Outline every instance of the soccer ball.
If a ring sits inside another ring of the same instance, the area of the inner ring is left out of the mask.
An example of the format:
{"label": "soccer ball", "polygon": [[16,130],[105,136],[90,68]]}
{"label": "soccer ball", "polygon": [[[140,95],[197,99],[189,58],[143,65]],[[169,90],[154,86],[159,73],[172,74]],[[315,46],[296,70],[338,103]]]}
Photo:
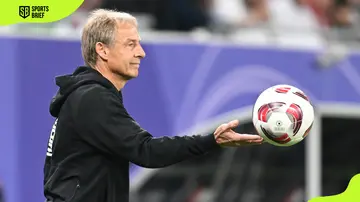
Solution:
{"label": "soccer ball", "polygon": [[266,142],[276,146],[291,146],[300,142],[307,136],[311,129],[314,119],[314,109],[308,97],[304,92],[294,86],[286,85],[276,85],[264,90],[257,99],[253,109],[253,123],[259,135],[263,137]]}

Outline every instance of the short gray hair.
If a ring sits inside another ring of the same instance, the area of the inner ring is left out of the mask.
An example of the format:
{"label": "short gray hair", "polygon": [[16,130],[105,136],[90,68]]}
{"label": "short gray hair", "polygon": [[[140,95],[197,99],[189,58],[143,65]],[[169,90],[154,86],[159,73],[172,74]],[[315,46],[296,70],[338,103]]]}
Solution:
{"label": "short gray hair", "polygon": [[115,31],[116,33],[118,23],[130,23],[137,26],[137,21],[135,17],[128,13],[115,11],[116,10],[98,9],[91,13],[82,31],[81,44],[82,54],[85,64],[94,67],[97,59],[97,55],[95,47],[97,42],[101,42],[108,45],[112,45],[115,39]]}

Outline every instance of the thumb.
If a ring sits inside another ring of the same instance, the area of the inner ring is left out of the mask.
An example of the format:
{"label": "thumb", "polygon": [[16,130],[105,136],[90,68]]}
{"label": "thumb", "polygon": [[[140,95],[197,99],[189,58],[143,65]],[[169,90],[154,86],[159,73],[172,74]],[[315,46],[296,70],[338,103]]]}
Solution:
{"label": "thumb", "polygon": [[237,120],[233,120],[228,123],[229,128],[234,128],[238,126],[239,126],[240,122]]}
{"label": "thumb", "polygon": [[219,134],[223,133],[223,132],[236,127],[239,125],[239,121],[237,120],[233,120],[225,124],[223,124],[216,129],[214,133],[215,134]]}

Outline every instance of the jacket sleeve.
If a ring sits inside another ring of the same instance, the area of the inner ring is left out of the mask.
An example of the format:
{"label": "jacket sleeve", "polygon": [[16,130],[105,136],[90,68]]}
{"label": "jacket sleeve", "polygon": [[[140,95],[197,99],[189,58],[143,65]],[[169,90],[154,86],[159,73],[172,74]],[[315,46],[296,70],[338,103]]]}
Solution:
{"label": "jacket sleeve", "polygon": [[81,137],[88,143],[102,152],[115,156],[124,158],[137,165],[149,168],[158,168],[168,166],[182,161],[192,157],[204,154],[211,150],[219,147],[216,143],[213,134],[205,135],[182,136],[168,137],[167,136],[155,138],[148,132],[140,127],[138,123],[128,114],[120,100],[114,93],[99,89],[97,89],[84,95],[79,104],[74,118],[76,126]]}

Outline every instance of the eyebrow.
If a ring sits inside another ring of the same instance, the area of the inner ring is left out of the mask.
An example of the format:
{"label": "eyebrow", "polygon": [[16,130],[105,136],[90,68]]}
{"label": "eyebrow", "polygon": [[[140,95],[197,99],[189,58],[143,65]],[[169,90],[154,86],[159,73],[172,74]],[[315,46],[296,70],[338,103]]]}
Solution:
{"label": "eyebrow", "polygon": [[124,42],[126,43],[133,42],[135,43],[141,40],[133,39],[128,39]]}

